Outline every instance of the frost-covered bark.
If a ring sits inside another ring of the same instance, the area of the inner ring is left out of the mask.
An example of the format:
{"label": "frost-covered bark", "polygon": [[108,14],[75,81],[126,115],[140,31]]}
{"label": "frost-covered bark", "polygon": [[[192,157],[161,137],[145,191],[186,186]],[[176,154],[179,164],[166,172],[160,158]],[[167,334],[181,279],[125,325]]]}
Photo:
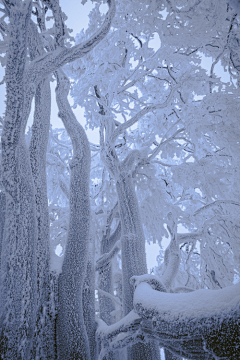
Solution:
{"label": "frost-covered bark", "polygon": [[0,192],[0,269],[1,267],[1,261],[2,245],[3,235],[5,220],[6,202],[6,198],[4,192]]}
{"label": "frost-covered bark", "polygon": [[199,290],[185,294],[170,294],[158,292],[152,289],[149,284],[143,282],[137,287],[134,297],[135,309],[142,319],[152,319],[152,323],[150,326],[152,335],[159,337],[160,344],[175,354],[183,356],[189,359],[209,359],[216,358],[233,360],[240,356],[239,341],[239,327],[238,323],[240,318],[239,309],[240,298],[239,295],[239,284],[219,290]]}
{"label": "frost-covered bark", "polygon": [[171,236],[171,240],[169,245],[165,251],[164,256],[164,270],[161,279],[167,290],[167,292],[171,290],[175,279],[179,269],[180,259],[180,255],[179,244],[177,238],[177,222],[175,222],[172,218],[172,213],[168,214],[169,219],[172,223],[170,227],[168,224],[168,229]]}
{"label": "frost-covered bark", "polygon": [[39,84],[35,96],[35,107],[34,122],[32,128],[32,136],[29,150],[33,177],[34,180],[38,228],[38,238],[36,251],[37,259],[37,283],[38,301],[37,319],[35,333],[33,352],[34,356],[39,356],[50,359],[54,357],[54,340],[53,342],[54,326],[50,312],[50,306],[49,267],[50,255],[49,232],[49,217],[47,191],[46,168],[46,155],[50,122],[51,96],[49,78]]}
{"label": "frost-covered bark", "polygon": [[[98,281],[99,289],[103,290],[106,293],[113,295],[113,279],[111,258],[105,262],[106,254],[110,253],[116,243],[120,239],[121,233],[121,225],[119,222],[113,234],[111,234],[111,227],[115,212],[117,204],[111,211],[107,219],[106,228],[101,240],[101,256],[98,260],[96,269],[99,271]],[[110,296],[109,297],[100,292],[99,293],[99,301],[100,317],[106,324],[110,325],[112,322],[112,317],[110,313],[115,309],[115,305],[112,300]],[[99,261],[100,260],[101,265],[99,268]]]}
{"label": "frost-covered bark", "polygon": [[[117,192],[121,224],[121,241],[122,263],[122,276],[123,294],[122,298],[123,314],[126,315],[133,309],[133,289],[130,283],[130,278],[135,275],[142,275],[147,273],[147,269],[145,247],[145,239],[140,216],[138,202],[135,191],[132,176],[132,168],[135,161],[139,156],[139,151],[132,151],[120,164],[115,148],[108,142],[102,155],[109,171],[114,177],[116,181],[116,188]],[[159,359],[160,355],[158,346],[156,342],[151,342],[147,345],[138,343],[128,348],[128,360],[141,359]]]}
{"label": "frost-covered bark", "polygon": [[97,325],[95,319],[95,268],[94,264],[95,256],[95,245],[94,247],[95,238],[91,236],[90,238],[89,249],[88,259],[87,266],[86,275],[83,287],[83,308],[84,322],[86,329],[88,337],[90,352],[90,358],[94,360],[96,357],[95,334]]}
{"label": "frost-covered bark", "polygon": [[118,195],[121,224],[121,239],[122,261],[123,285],[123,311],[125,316],[132,308],[133,294],[133,289],[129,281],[132,276],[137,275],[142,275],[147,273],[145,246],[145,240],[141,222],[137,200],[131,174],[130,175],[127,171],[120,175],[116,185]]}
{"label": "frost-covered bark", "polygon": [[26,55],[26,39],[31,10],[31,4],[28,0],[12,6],[9,18],[9,39],[6,69],[6,89],[7,95],[5,120],[2,135],[2,172],[3,184],[6,196],[6,215],[5,228],[2,246],[1,263],[1,308],[0,323],[1,333],[0,346],[2,359],[28,359],[33,337],[36,314],[36,295],[37,291],[36,256],[37,226],[36,220],[35,193],[28,150],[25,141],[25,120],[23,116],[23,110],[25,103],[25,87],[24,82]]}
{"label": "frost-covered bark", "polygon": [[[37,215],[38,233],[38,237],[36,250],[37,262],[37,315],[32,354],[33,358],[39,357],[43,359],[54,359],[54,325],[52,309],[53,304],[50,304],[50,275],[49,270],[50,254],[49,231],[49,216],[47,192],[46,165],[46,155],[48,142],[51,110],[51,96],[50,83],[48,77],[38,85],[35,95],[35,105],[34,120],[32,128],[32,135],[29,149],[31,165],[35,188],[35,194]],[[44,48],[42,44],[35,24],[31,22],[29,28],[29,45],[30,55],[32,60],[40,54],[44,54]]]}
{"label": "frost-covered bark", "polygon": [[170,351],[165,349],[164,351],[165,359],[166,360],[180,360],[183,358],[175,355]]}
{"label": "frost-covered bark", "polygon": [[[106,225],[101,241],[101,255],[97,262],[95,270],[99,272],[98,277],[98,295],[99,303],[100,317],[105,323],[109,325],[113,323],[114,318],[110,313],[116,309],[115,305],[113,291],[113,273],[112,258],[119,252],[120,248],[121,226],[121,222],[118,223],[116,228],[111,235],[111,227],[116,211],[118,203],[117,202],[110,212],[107,218]],[[103,360],[119,360],[119,352],[110,352]],[[115,301],[118,301],[117,297]]]}
{"label": "frost-covered bark", "polygon": [[57,76],[58,84],[56,90],[56,95],[59,112],[59,116],[62,120],[67,131],[72,141],[73,149],[73,157],[70,166],[71,170],[70,189],[70,214],[67,243],[62,268],[62,272],[59,277],[59,303],[57,323],[57,332],[58,354],[59,358],[64,360],[71,359],[90,359],[90,355],[89,344],[83,316],[83,288],[87,267],[89,238],[90,216],[89,187],[90,163],[91,160],[89,143],[84,130],[75,117],[67,100],[70,85],[69,81],[62,71],[58,71]]}
{"label": "frost-covered bark", "polygon": [[[36,60],[32,61],[28,68],[27,73],[28,80],[29,84],[29,101],[30,103],[34,92],[34,87],[41,81],[43,77],[50,74],[60,68],[64,65],[86,55],[105,37],[109,30],[113,19],[115,14],[115,0],[108,0],[109,10],[106,15],[104,22],[97,32],[86,41],[70,48],[67,48],[63,46],[59,47],[54,51],[44,54],[46,55],[39,56]],[[53,9],[54,12],[54,6]]]}

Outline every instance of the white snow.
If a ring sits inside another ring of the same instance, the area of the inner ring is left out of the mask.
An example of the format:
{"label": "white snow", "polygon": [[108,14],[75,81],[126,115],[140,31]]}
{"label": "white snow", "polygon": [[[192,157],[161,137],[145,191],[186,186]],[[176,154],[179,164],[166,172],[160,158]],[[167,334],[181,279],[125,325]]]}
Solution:
{"label": "white snow", "polygon": [[144,309],[152,311],[162,317],[169,320],[178,320],[210,317],[218,314],[222,314],[236,308],[240,305],[240,283],[218,290],[207,290],[203,289],[188,293],[166,293],[153,290],[149,284],[141,282],[137,287],[134,294],[134,306],[141,305]]}

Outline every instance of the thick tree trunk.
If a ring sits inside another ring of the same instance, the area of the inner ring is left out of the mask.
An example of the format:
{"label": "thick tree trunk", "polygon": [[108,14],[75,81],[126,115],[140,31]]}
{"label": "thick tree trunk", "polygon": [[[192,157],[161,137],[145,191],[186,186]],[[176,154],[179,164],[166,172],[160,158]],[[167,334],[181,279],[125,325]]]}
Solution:
{"label": "thick tree trunk", "polygon": [[[135,150],[130,152],[128,156],[120,163],[114,145],[108,140],[108,136],[111,140],[111,133],[107,135],[110,129],[106,132],[107,139],[104,144],[103,131],[100,137],[100,143],[102,147],[102,157],[109,171],[116,181],[116,187],[118,198],[118,204],[120,213],[121,229],[121,237],[122,281],[123,291],[122,298],[123,314],[126,315],[133,309],[133,299],[134,289],[130,284],[130,280],[132,276],[147,274],[147,268],[145,248],[145,239],[139,210],[138,201],[136,195],[132,178],[132,167],[135,161],[139,156],[139,152]],[[128,348],[128,360],[156,360],[160,359],[160,351],[157,342],[152,341],[147,344],[138,343]],[[98,98],[101,96],[96,92]]]}
{"label": "thick tree trunk", "polygon": [[88,338],[84,322],[83,311],[83,286],[87,267],[89,238],[90,216],[89,187],[90,165],[91,160],[89,143],[87,137],[83,128],[77,121],[67,100],[67,96],[69,91],[69,81],[60,70],[57,74],[58,84],[56,91],[59,114],[72,141],[73,147],[73,158],[70,165],[71,169],[70,190],[70,216],[67,243],[62,268],[62,272],[59,277],[59,303],[57,323],[57,331],[58,353],[59,359],[64,360],[80,359],[85,360],[90,360],[90,351]]}
{"label": "thick tree trunk", "polygon": [[37,230],[35,199],[35,193],[28,150],[25,143],[25,129],[26,119],[23,118],[25,98],[24,78],[26,58],[26,44],[27,30],[31,12],[31,5],[29,1],[19,3],[12,7],[9,19],[9,38],[6,71],[6,89],[7,93],[6,112],[2,136],[2,170],[3,184],[6,196],[6,215],[5,228],[2,245],[1,268],[1,286],[0,293],[1,299],[0,310],[1,314],[0,319],[1,337],[0,341],[1,359],[29,359],[29,355],[32,344],[36,314],[36,286],[37,282],[36,265],[36,252]]}

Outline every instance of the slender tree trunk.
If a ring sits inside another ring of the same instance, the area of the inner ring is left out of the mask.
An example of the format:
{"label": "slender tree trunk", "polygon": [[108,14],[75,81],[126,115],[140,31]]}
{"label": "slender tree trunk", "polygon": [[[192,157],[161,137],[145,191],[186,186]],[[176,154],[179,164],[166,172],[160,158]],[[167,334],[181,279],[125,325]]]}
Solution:
{"label": "slender tree trunk", "polygon": [[[142,275],[147,273],[147,269],[145,247],[145,239],[142,226],[137,199],[131,175],[125,172],[125,176],[120,174],[116,184],[120,213],[122,234],[121,236],[122,258],[123,291],[123,307],[124,315],[127,315],[133,308],[133,296],[134,290],[130,283],[130,278],[135,275]],[[160,359],[160,350],[157,342],[151,340],[147,345],[138,343],[128,348],[128,360],[155,360]]]}
{"label": "slender tree trunk", "polygon": [[30,145],[30,157],[36,195],[35,193],[37,214],[38,232],[38,238],[36,251],[37,259],[37,292],[38,296],[37,301],[37,316],[32,356],[34,359],[38,357],[42,359],[54,359],[54,325],[50,294],[50,271],[49,267],[50,257],[49,228],[49,217],[47,191],[46,166],[46,156],[49,132],[51,107],[51,95],[49,79],[47,78],[38,85],[35,96],[35,105],[34,122],[32,128],[32,135]]}
{"label": "slender tree trunk", "polygon": [[77,121],[67,100],[67,96],[69,91],[69,81],[61,71],[57,71],[58,85],[56,90],[59,115],[72,141],[73,147],[73,158],[70,165],[71,170],[70,189],[70,213],[68,235],[67,243],[62,268],[62,272],[59,277],[59,303],[57,323],[57,331],[58,353],[59,359],[64,360],[80,359],[85,360],[90,360],[90,351],[88,338],[84,322],[83,311],[83,286],[87,267],[89,238],[90,216],[89,187],[90,165],[91,160],[89,143],[87,137],[83,128]]}
{"label": "slender tree trunk", "polygon": [[30,350],[32,345],[36,315],[36,286],[37,282],[36,265],[36,252],[37,230],[35,199],[35,194],[28,149],[25,142],[25,129],[26,119],[23,118],[25,98],[25,89],[24,78],[26,58],[26,42],[27,32],[31,11],[31,5],[29,1],[16,3],[11,9],[9,20],[9,38],[6,69],[6,90],[7,94],[6,111],[2,137],[2,170],[3,184],[6,196],[6,215],[5,228],[2,245],[1,268],[1,284],[0,325],[1,331],[0,346],[2,359],[29,359]]}
{"label": "slender tree trunk", "polygon": [[[111,251],[116,242],[120,239],[121,235],[121,224],[119,223],[114,233],[110,236],[111,225],[113,218],[113,214],[114,208],[108,217],[107,222],[106,232],[103,236],[101,242],[101,256]],[[105,292],[113,295],[112,271],[112,265],[111,260],[108,265],[99,270],[99,275],[98,280],[99,288]],[[109,314],[115,309],[115,305],[111,299],[100,292],[99,294],[99,298],[100,318],[108,325],[112,325],[112,316]]]}
{"label": "slender tree trunk", "polygon": [[[101,243],[101,256],[111,251],[116,242],[120,239],[121,235],[121,226],[120,221],[117,227],[113,234],[110,237],[110,230],[111,224],[108,224],[108,222],[112,222],[112,218],[113,209],[110,215],[111,219],[108,219],[107,224],[107,228],[106,233],[103,237]],[[113,322],[113,318],[110,313],[115,310],[115,305],[112,299],[105,295],[99,292],[99,299],[100,317],[107,325],[111,325]],[[113,284],[112,263],[110,262],[107,266],[102,269],[100,269],[99,274],[98,280],[99,288],[105,292],[113,295]],[[117,350],[109,353],[103,360],[119,360],[119,351]]]}
{"label": "slender tree trunk", "polygon": [[173,354],[169,351],[166,349],[164,349],[165,360],[181,360],[182,358],[177,356]]}
{"label": "slender tree trunk", "polygon": [[133,296],[134,290],[129,281],[132,276],[137,275],[142,275],[147,273],[147,269],[145,247],[145,239],[140,218],[139,208],[131,175],[122,176],[120,175],[116,185],[118,195],[122,234],[121,235],[122,259],[123,287],[123,308],[124,316],[128,314],[133,308]]}
{"label": "slender tree trunk", "polygon": [[6,199],[5,194],[4,192],[0,192],[0,270],[1,268],[1,259],[2,247],[3,235],[5,220],[6,203]]}
{"label": "slender tree trunk", "polygon": [[[51,304],[50,291],[50,268],[49,263],[50,261],[49,216],[47,190],[46,165],[46,157],[49,133],[51,109],[51,94],[49,78],[47,76],[37,87],[35,95],[35,105],[34,120],[32,128],[32,135],[29,149],[32,172],[34,181],[38,231],[38,238],[36,251],[37,259],[37,315],[32,353],[32,358],[50,359],[54,359],[56,355],[54,347],[54,315],[55,311],[53,311],[54,304]],[[40,55],[45,54],[44,48],[41,37],[38,32],[36,24],[30,21],[28,33],[28,44],[31,61]]]}

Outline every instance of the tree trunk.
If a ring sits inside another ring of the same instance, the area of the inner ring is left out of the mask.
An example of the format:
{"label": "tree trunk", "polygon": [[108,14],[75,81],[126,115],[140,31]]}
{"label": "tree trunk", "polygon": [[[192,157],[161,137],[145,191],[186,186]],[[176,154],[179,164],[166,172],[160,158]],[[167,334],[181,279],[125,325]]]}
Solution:
{"label": "tree trunk", "polygon": [[50,303],[50,272],[49,265],[50,259],[49,226],[49,217],[47,191],[46,166],[46,156],[50,123],[51,103],[51,95],[49,79],[45,79],[39,84],[35,96],[35,105],[34,122],[32,128],[32,135],[30,145],[30,157],[36,195],[35,193],[37,214],[38,232],[38,238],[36,251],[37,259],[37,292],[38,296],[37,301],[37,315],[32,358],[40,357],[42,359],[54,359],[54,326],[53,315],[51,312],[52,307]]}
{"label": "tree trunk", "polygon": [[[113,318],[110,313],[115,310],[115,305],[112,299],[99,292],[99,299],[100,317],[107,325],[111,325],[113,322]],[[99,271],[99,279],[98,277],[99,288],[105,292],[113,295],[112,263],[110,262],[108,265]],[[103,236],[101,244],[101,255],[109,252],[120,238],[121,236],[121,227],[120,223],[119,223],[114,233],[110,237],[110,226],[107,230],[105,235]],[[103,360],[119,360],[119,351],[117,350],[109,353]]]}
{"label": "tree trunk", "polygon": [[[38,238],[36,251],[37,259],[37,315],[32,353],[31,355],[34,359],[38,357],[42,359],[54,359],[56,355],[54,347],[54,316],[52,310],[55,304],[50,304],[50,270],[49,265],[50,259],[49,216],[47,190],[46,165],[46,157],[49,133],[51,109],[51,94],[49,78],[47,76],[37,87],[35,95],[35,105],[34,120],[32,128],[32,134],[29,148],[31,165],[35,189],[35,195],[37,215],[38,233]],[[45,54],[44,47],[36,25],[30,20],[28,35],[28,44],[31,61],[40,55]]]}
{"label": "tree trunk", "polygon": [[169,350],[165,349],[164,350],[165,360],[181,360],[182,358],[175,355],[170,352]]}
{"label": "tree trunk", "polygon": [[59,359],[64,360],[80,359],[85,360],[90,360],[90,354],[89,343],[83,317],[83,286],[87,267],[89,238],[90,216],[89,186],[90,166],[91,159],[89,142],[83,128],[77,121],[67,100],[67,96],[69,91],[69,81],[61,71],[57,71],[58,84],[56,90],[59,115],[72,141],[73,147],[73,158],[70,165],[71,170],[70,187],[70,213],[68,235],[67,243],[62,268],[62,272],[59,276],[59,304],[57,322],[57,333],[58,353]]}
{"label": "tree trunk", "polygon": [[[145,247],[145,239],[141,222],[138,204],[131,174],[125,173],[125,176],[120,174],[116,184],[120,212],[121,224],[121,229],[122,233],[121,237],[122,259],[123,291],[123,310],[125,316],[133,309],[133,298],[134,290],[130,283],[130,278],[135,275],[142,275],[147,273],[147,269]],[[152,341],[147,344],[138,343],[128,348],[128,359],[131,360],[155,360],[160,359],[160,350],[157,342]]]}
{"label": "tree trunk", "polygon": [[[110,237],[111,224],[113,219],[113,210],[112,210],[107,221],[107,227],[106,232],[103,236],[101,242],[101,255],[103,255],[110,252],[115,244],[121,237],[121,226],[120,221],[114,232]],[[115,309],[115,305],[112,299],[99,292],[99,299],[100,317],[107,325],[111,325],[113,322],[112,316],[109,314]],[[99,275],[98,280],[99,288],[109,294],[113,295],[112,272],[112,264],[110,260],[110,263],[99,270]]]}
{"label": "tree trunk", "polygon": [[5,220],[6,202],[5,194],[4,192],[0,192],[0,270],[1,268],[1,259],[2,247],[3,235]]}
{"label": "tree trunk", "polygon": [[93,236],[90,243],[89,254],[87,266],[87,271],[84,283],[83,290],[83,309],[84,321],[86,328],[87,333],[89,342],[90,354],[91,360],[97,359],[96,357],[95,334],[97,326],[95,319],[95,263],[94,265],[95,257],[95,249],[94,242],[95,240]]}
{"label": "tree trunk", "polygon": [[123,287],[123,312],[125,317],[133,307],[133,296],[134,290],[130,283],[130,278],[135,275],[142,275],[147,273],[147,269],[145,247],[145,239],[140,218],[139,208],[131,175],[122,176],[120,175],[116,185],[118,197],[121,222],[121,230],[122,232],[121,237],[122,259]]}
{"label": "tree trunk", "polygon": [[1,290],[0,323],[1,333],[0,346],[2,359],[29,359],[30,351],[32,344],[36,314],[36,292],[37,288],[36,259],[37,224],[36,220],[35,193],[28,150],[25,141],[25,129],[26,119],[23,118],[25,98],[25,91],[24,76],[27,51],[26,44],[27,30],[31,12],[31,5],[29,1],[18,3],[11,8],[9,19],[9,38],[6,69],[6,89],[7,95],[6,112],[2,136],[2,170],[3,184],[6,196],[6,215],[5,228],[2,245],[1,270]]}

